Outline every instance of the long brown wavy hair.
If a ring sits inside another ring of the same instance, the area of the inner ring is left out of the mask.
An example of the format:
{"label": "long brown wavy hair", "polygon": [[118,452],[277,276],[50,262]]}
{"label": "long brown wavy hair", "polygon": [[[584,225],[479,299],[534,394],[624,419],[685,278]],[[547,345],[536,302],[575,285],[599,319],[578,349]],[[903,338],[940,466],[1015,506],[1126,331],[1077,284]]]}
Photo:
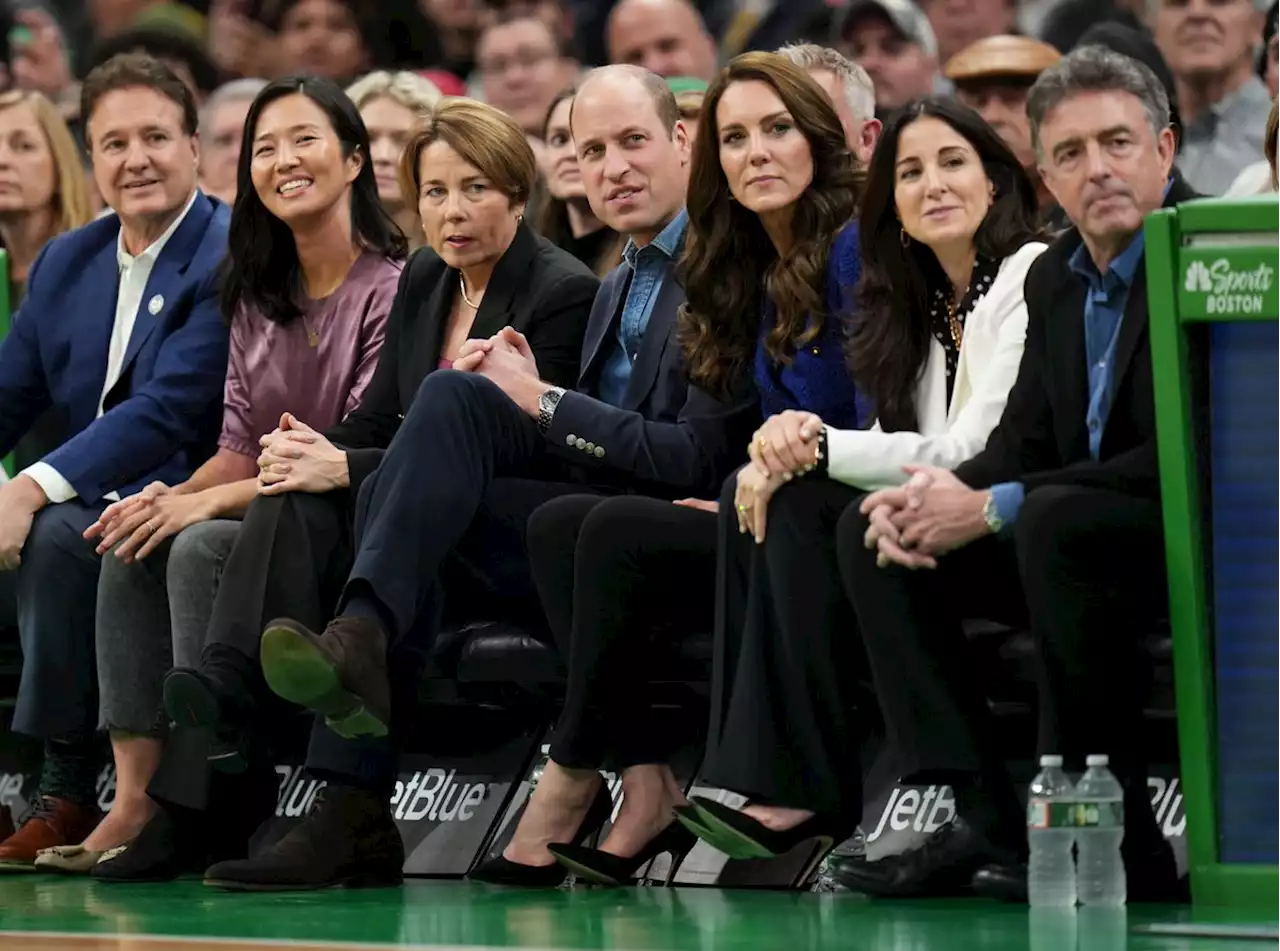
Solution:
{"label": "long brown wavy hair", "polygon": [[[775,53],[751,52],[737,56],[723,68],[706,93],[692,158],[687,202],[689,222],[680,268],[687,299],[679,318],[679,339],[685,351],[687,372],[694,383],[715,394],[725,395],[753,361],[764,294],[776,307],[776,322],[764,343],[770,357],[781,364],[789,362],[797,349],[819,334],[827,316],[824,312],[828,252],[834,239],[856,214],[861,189],[858,162],[848,149],[839,119],[826,93],[803,70]],[[720,100],[731,83],[763,81],[775,91],[810,146],[814,165],[813,181],[795,202],[791,225],[792,245],[780,257],[757,215],[734,201],[720,162],[717,113]]]}

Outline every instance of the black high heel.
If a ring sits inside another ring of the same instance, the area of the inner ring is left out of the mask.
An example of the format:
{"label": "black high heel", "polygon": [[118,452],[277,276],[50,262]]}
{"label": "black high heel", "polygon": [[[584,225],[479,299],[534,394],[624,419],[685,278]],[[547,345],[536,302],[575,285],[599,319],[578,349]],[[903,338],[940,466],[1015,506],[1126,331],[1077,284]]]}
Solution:
{"label": "black high heel", "polygon": [[[556,888],[564,882],[569,872],[565,867],[557,863],[545,866],[534,866],[510,861],[500,854],[479,866],[468,875],[469,879],[493,884],[524,887]],[[614,803],[607,783],[602,784],[574,837],[575,843],[596,837],[613,812]]]}
{"label": "black high heel", "polygon": [[574,845],[552,845],[547,848],[558,862],[578,877],[597,884],[616,887],[630,884],[636,871],[662,853],[668,853],[671,860],[665,883],[669,887],[684,858],[696,843],[697,837],[677,821],[673,821],[633,856],[625,858],[595,849]]}
{"label": "black high heel", "polygon": [[779,831],[770,829],[752,817],[705,797],[698,796],[691,799],[708,834],[708,841],[733,859],[775,858],[788,853],[804,842],[814,841],[813,855],[800,880],[804,880],[836,842],[843,841],[852,830],[853,824],[837,815],[818,813],[791,829]]}

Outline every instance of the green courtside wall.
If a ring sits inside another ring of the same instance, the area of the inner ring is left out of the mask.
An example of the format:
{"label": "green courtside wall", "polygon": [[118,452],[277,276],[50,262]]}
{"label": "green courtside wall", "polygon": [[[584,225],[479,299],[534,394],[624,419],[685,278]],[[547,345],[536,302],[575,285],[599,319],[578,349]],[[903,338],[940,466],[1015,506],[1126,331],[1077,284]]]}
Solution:
{"label": "green courtside wall", "polygon": [[[1280,879],[1275,865],[1223,864],[1219,854],[1217,742],[1213,645],[1207,595],[1206,553],[1203,547],[1201,515],[1205,510],[1198,479],[1189,372],[1188,324],[1212,321],[1259,320],[1277,322],[1277,290],[1274,280],[1258,308],[1251,298],[1223,309],[1204,294],[1192,292],[1182,278],[1193,263],[1232,247],[1231,255],[1277,267],[1276,238],[1280,214],[1275,196],[1238,200],[1200,200],[1153,213],[1145,223],[1150,328],[1173,649],[1181,775],[1185,798],[1188,854],[1193,902],[1202,905],[1275,909]],[[1184,246],[1184,237],[1191,234],[1220,236],[1212,252]]]}

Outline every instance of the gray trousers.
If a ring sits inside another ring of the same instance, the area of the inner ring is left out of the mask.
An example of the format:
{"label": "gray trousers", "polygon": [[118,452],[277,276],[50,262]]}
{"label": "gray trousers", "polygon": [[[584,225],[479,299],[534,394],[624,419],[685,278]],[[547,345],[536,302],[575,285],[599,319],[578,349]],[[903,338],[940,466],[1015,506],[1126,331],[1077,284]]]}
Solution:
{"label": "gray trousers", "polygon": [[168,721],[162,710],[162,686],[165,675],[174,667],[198,667],[224,563],[241,528],[238,520],[213,520],[192,525],[161,545],[144,560],[127,564],[111,555],[103,558],[97,592],[96,641],[101,728],[137,735],[163,736]]}

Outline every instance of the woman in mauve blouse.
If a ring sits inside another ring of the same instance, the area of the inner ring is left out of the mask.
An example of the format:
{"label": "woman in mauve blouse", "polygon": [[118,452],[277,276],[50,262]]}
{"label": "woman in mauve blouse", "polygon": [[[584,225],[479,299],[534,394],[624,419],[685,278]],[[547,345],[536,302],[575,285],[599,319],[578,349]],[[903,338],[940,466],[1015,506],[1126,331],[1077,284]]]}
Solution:
{"label": "woman in mauve blouse", "polygon": [[117,795],[110,813],[84,843],[52,851],[36,861],[68,871],[87,872],[103,853],[131,842],[155,810],[146,790],[161,754],[169,719],[162,714],[161,683],[173,664],[197,661],[224,559],[240,529],[240,517],[257,494],[259,437],[275,429],[286,409],[319,429],[338,423],[357,407],[376,366],[405,254],[405,238],[381,207],[369,154],[369,137],[358,112],[342,91],[326,79],[281,80],[263,89],[250,108],[239,166],[222,303],[231,325],[223,423],[216,453],[183,484],[158,484],[110,506],[89,533],[103,556],[98,595],[97,637],[101,722],[109,730],[117,768]]}

